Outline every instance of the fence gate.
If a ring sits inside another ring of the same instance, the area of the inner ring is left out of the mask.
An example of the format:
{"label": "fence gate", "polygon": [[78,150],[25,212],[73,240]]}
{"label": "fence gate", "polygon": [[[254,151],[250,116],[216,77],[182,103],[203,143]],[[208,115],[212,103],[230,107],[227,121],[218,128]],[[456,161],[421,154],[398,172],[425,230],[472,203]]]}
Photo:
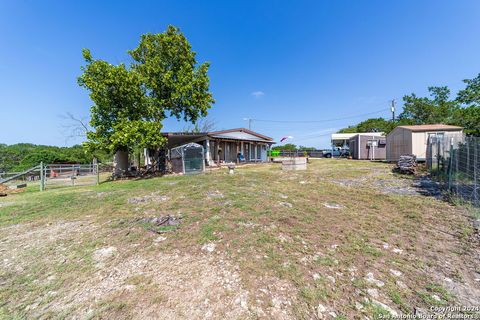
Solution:
{"label": "fence gate", "polygon": [[99,175],[98,177],[98,164],[48,164],[43,166],[43,189],[72,186],[86,186],[98,184]]}

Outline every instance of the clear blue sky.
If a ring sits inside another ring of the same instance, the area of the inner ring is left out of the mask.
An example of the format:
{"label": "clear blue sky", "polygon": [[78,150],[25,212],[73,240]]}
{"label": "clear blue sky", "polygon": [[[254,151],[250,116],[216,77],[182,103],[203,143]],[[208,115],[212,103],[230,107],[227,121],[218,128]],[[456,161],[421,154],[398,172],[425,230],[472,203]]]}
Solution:
{"label": "clear blue sky", "polygon": [[[461,79],[474,78],[480,71],[480,1],[332,1],[149,1],[57,1],[1,0],[0,5],[0,142],[10,144],[21,142],[57,145],[70,145],[80,140],[65,140],[62,124],[66,123],[60,116],[67,112],[86,117],[91,104],[86,91],[76,84],[82,63],[81,48],[89,48],[95,57],[118,63],[127,61],[127,50],[136,47],[140,34],[148,32],[163,32],[169,23],[180,27],[192,44],[200,62],[210,61],[211,88],[216,102],[208,117],[216,121],[218,129],[247,126],[244,117],[272,120],[323,120],[353,116],[388,108],[389,99],[396,98],[401,102],[402,95],[414,92],[424,96],[429,85],[447,85],[455,91],[462,86]],[[312,124],[253,122],[253,129],[279,140],[282,136],[291,135],[294,143],[325,148],[328,144],[330,132],[363,119],[358,118]],[[165,130],[179,130],[185,125],[170,119],[165,122]],[[390,117],[389,110],[373,115]]]}

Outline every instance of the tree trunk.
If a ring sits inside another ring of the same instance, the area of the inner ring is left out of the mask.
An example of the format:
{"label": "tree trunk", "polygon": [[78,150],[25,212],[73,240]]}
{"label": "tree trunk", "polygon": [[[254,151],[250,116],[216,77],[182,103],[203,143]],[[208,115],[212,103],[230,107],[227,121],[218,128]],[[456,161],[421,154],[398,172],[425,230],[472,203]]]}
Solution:
{"label": "tree trunk", "polygon": [[114,157],[114,165],[115,169],[114,170],[114,176],[117,177],[123,176],[127,173],[128,169],[128,151],[124,150],[117,150]]}

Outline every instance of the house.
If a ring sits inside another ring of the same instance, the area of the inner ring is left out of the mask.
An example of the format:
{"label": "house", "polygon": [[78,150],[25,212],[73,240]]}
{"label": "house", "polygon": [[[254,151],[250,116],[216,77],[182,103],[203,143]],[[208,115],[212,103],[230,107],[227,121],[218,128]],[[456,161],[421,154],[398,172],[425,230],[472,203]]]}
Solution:
{"label": "house", "polygon": [[386,144],[385,133],[381,132],[373,132],[371,133],[360,133],[356,134],[349,139],[348,143],[350,154],[353,159],[370,160],[386,160]]}
{"label": "house", "polygon": [[428,140],[432,137],[443,140],[446,139],[461,139],[463,136],[463,128],[456,126],[440,124],[431,124],[427,125],[412,125],[398,126],[387,135],[386,140],[386,155],[387,161],[397,161],[401,155],[408,154],[412,154],[416,156],[418,161],[425,161],[426,157]]}
{"label": "house", "polygon": [[[272,138],[244,128],[237,128],[235,129],[223,130],[219,131],[198,133],[176,132],[171,132],[161,133],[167,138],[166,153],[173,148],[190,143],[196,143],[204,146],[205,163],[207,166],[218,165],[225,163],[254,162],[267,162],[267,150],[275,143]],[[158,157],[158,153],[152,150],[145,150],[146,165],[151,165],[153,157]]]}

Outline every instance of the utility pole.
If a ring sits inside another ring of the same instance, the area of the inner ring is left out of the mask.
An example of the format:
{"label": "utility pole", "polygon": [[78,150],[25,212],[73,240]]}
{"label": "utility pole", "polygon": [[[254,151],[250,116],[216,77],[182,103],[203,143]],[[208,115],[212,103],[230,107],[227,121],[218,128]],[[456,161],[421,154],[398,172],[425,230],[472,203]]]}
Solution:
{"label": "utility pole", "polygon": [[251,130],[251,126],[253,119],[249,118],[243,118],[243,120],[248,121],[248,129]]}
{"label": "utility pole", "polygon": [[392,122],[396,121],[395,120],[395,115],[396,101],[394,98],[391,102],[391,106],[392,118]]}

